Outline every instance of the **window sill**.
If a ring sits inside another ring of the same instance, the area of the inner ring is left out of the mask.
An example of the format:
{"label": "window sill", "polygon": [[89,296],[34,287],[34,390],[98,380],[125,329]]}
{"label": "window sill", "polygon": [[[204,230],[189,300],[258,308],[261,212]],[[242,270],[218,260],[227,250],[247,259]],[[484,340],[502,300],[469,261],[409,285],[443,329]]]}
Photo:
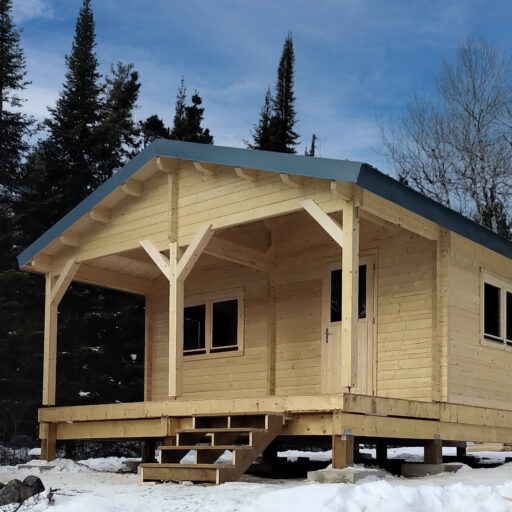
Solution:
{"label": "window sill", "polygon": [[505,342],[497,340],[495,341],[491,339],[487,338],[482,338],[481,341],[481,345],[487,347],[494,349],[501,350],[503,351],[508,349],[512,351],[512,346]]}
{"label": "window sill", "polygon": [[205,359],[214,359],[234,357],[239,357],[244,355],[244,352],[242,348],[237,349],[239,350],[224,351],[220,352],[216,352],[201,354],[188,354],[190,355],[183,354],[183,361],[193,361]]}

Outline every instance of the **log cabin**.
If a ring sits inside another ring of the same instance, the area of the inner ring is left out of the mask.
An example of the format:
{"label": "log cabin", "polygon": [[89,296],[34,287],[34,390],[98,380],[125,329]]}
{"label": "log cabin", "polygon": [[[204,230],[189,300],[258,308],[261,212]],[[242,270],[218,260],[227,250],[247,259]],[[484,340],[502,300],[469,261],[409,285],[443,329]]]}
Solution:
{"label": "log cabin", "polygon": [[[264,449],[281,436],[293,439],[328,439],[333,449],[332,466],[339,469],[353,462],[355,447],[359,442],[374,442],[381,451],[390,443],[415,443],[425,447],[425,462],[440,463],[443,445],[473,441],[512,442],[512,243],[363,163],[161,140],[152,143],[18,256],[20,269],[46,275],[42,408],[39,412],[42,459],[54,459],[57,441],[76,439],[133,439],[161,441],[159,462],[142,464],[142,479],[223,483],[238,478]],[[56,406],[57,324],[59,302],[73,280],[145,296],[145,369],[143,402],[66,407]],[[233,452],[231,465],[216,462],[225,449]],[[196,453],[193,464],[181,463],[188,451]]]}

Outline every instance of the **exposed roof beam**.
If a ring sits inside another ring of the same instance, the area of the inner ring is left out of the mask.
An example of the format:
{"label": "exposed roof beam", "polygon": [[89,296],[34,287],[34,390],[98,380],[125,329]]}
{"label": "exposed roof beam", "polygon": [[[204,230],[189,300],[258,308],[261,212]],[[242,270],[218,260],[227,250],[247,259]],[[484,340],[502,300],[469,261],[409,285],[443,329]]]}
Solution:
{"label": "exposed roof beam", "polygon": [[216,176],[217,172],[216,166],[214,164],[210,164],[202,162],[198,162],[194,161],[193,164],[194,168],[205,176]]}
{"label": "exposed roof beam", "polygon": [[302,176],[296,175],[286,174],[280,173],[280,177],[283,183],[291,187],[298,188],[300,188],[304,186],[304,177]]}
{"label": "exposed roof beam", "polygon": [[331,181],[330,185],[331,191],[333,194],[343,199],[348,201],[352,200],[352,189],[350,183],[344,183],[337,181]]}
{"label": "exposed roof beam", "polygon": [[139,181],[134,179],[130,179],[123,184],[121,188],[124,193],[129,196],[136,197],[141,197],[143,192],[143,183]]}
{"label": "exposed roof beam", "polygon": [[90,218],[95,221],[98,222],[105,224],[109,222],[110,218],[110,211],[107,207],[98,206],[89,212],[89,214]]}
{"label": "exposed roof beam", "polygon": [[59,237],[59,240],[62,245],[70,247],[79,247],[80,245],[80,240],[77,234],[69,233],[68,234],[64,234]]}
{"label": "exposed roof beam", "polygon": [[331,237],[340,247],[343,247],[343,231],[342,226],[324,211],[316,202],[311,199],[308,199],[301,202],[301,205],[313,218]]}
{"label": "exposed roof beam", "polygon": [[244,168],[240,167],[234,167],[236,175],[243,179],[250,181],[254,181],[258,178],[259,171],[255,169]]}
{"label": "exposed roof beam", "polygon": [[178,166],[178,161],[174,159],[173,160],[160,157],[156,157],[156,166],[159,171],[165,173],[171,173],[176,171]]}
{"label": "exposed roof beam", "polygon": [[243,246],[230,241],[219,238],[212,238],[204,251],[207,254],[248,267],[256,269],[265,272],[270,273],[276,268],[275,259],[273,256],[258,250]]}

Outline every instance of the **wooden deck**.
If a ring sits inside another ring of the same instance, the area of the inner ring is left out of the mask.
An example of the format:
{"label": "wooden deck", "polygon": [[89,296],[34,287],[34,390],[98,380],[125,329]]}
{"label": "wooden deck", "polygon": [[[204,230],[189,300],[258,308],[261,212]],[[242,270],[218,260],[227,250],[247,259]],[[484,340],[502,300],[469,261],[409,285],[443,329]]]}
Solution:
{"label": "wooden deck", "polygon": [[436,403],[348,394],[322,396],[266,397],[258,398],[198,400],[186,399],[120,404],[44,408],[39,410],[40,436],[43,440],[91,439],[162,438],[174,436],[177,430],[191,428],[193,417],[203,415],[280,413],[289,417],[281,435],[342,436],[355,436],[359,437],[426,440],[494,442],[508,443],[512,441],[512,411],[470,406],[450,403]]}

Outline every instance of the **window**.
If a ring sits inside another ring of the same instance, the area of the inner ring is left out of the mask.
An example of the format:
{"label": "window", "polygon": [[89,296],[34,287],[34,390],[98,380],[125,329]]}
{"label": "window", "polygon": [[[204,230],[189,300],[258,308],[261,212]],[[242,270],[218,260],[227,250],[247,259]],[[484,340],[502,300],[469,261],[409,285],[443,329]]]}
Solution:
{"label": "window", "polygon": [[482,327],[484,339],[504,345],[512,345],[512,284],[489,273],[483,271],[482,276]]}
{"label": "window", "polygon": [[[330,318],[330,322],[340,322],[342,319],[342,269],[331,270],[331,275]],[[362,264],[359,268],[358,299],[358,319],[366,318],[366,308],[367,272],[367,266]]]}
{"label": "window", "polygon": [[195,300],[184,308],[184,355],[196,355],[213,354],[225,352],[239,352],[242,347],[243,319],[243,291],[238,291],[231,294],[215,295]]}

